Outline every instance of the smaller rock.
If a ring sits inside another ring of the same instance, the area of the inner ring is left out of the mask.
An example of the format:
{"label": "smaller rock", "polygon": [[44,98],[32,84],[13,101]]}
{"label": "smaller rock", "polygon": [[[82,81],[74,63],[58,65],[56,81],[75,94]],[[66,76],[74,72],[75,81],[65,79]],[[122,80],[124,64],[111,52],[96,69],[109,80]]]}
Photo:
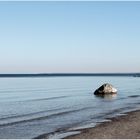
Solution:
{"label": "smaller rock", "polygon": [[96,95],[100,95],[103,96],[101,95],[112,94],[116,94],[117,93],[117,89],[115,88],[110,84],[106,83],[107,84],[104,84],[100,87],[93,93]]}

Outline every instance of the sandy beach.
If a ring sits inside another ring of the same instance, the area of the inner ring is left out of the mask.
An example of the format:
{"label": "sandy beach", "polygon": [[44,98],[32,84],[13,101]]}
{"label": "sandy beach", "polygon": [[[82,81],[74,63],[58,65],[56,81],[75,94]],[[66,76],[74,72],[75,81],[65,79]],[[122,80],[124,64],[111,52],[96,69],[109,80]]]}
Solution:
{"label": "sandy beach", "polygon": [[66,137],[65,139],[140,139],[140,111],[136,111],[128,113],[128,115],[124,116],[122,116],[110,119],[113,121],[109,122],[106,122],[98,125],[94,128],[90,128],[81,130],[81,133],[76,135]]}

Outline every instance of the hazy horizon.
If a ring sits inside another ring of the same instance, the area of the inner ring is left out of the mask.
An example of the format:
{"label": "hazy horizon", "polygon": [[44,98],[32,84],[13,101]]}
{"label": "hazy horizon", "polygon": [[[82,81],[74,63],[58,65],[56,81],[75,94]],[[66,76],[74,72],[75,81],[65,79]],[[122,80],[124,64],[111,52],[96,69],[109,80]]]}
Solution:
{"label": "hazy horizon", "polygon": [[0,74],[9,74],[52,73],[136,73],[140,72],[140,43],[139,39],[140,31],[140,1],[130,2],[94,2],[54,2],[4,2],[0,1],[0,15],[1,19],[0,26]]}

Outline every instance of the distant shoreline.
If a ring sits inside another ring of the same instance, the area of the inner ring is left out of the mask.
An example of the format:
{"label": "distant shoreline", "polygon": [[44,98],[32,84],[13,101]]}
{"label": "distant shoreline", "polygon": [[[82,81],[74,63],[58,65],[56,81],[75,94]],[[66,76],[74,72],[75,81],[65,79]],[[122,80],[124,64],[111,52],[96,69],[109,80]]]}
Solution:
{"label": "distant shoreline", "polygon": [[0,74],[0,78],[10,78],[14,77],[13,78],[32,77],[74,77],[72,76],[76,77],[80,77],[83,76],[81,77],[85,76],[83,77],[92,76],[124,76],[131,77],[129,76],[134,77],[140,77],[140,73],[42,73],[38,74]]}

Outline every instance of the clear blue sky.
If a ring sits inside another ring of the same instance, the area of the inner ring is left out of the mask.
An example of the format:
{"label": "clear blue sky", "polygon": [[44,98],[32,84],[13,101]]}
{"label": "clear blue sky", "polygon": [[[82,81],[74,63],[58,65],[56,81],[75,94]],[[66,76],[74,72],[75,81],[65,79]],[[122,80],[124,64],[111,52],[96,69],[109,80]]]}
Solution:
{"label": "clear blue sky", "polygon": [[0,2],[0,73],[31,73],[76,72],[83,72],[87,73],[98,72],[140,72],[140,2]]}

